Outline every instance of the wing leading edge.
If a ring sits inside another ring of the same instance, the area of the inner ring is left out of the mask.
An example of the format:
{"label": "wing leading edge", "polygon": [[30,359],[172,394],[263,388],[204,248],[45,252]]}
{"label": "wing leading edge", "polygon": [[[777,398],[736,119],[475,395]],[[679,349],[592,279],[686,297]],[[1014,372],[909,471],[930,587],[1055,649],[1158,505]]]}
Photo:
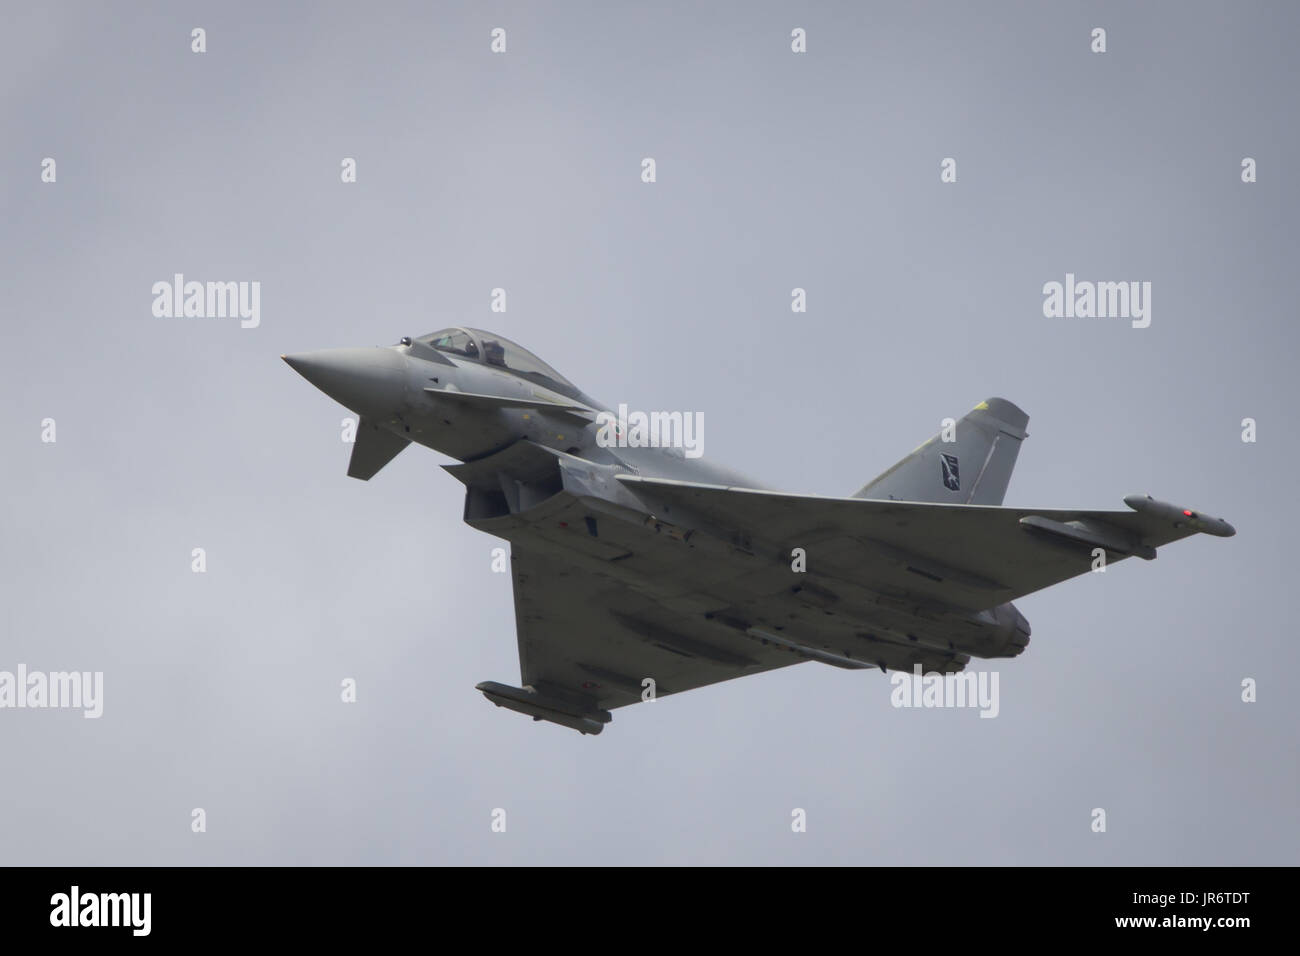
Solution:
{"label": "wing leading edge", "polygon": [[[1102,548],[1109,563],[1131,556],[1153,559],[1159,547],[1199,532],[1224,537],[1236,534],[1228,522],[1144,496],[1128,496],[1125,501],[1133,511],[1091,511],[889,501],[797,495],[625,475],[618,476],[621,484],[689,515],[708,515],[708,520],[788,544],[825,538],[827,528],[860,544],[862,566],[894,564],[902,568],[907,592],[974,610],[988,609],[1092,570],[1095,549]],[[815,548],[809,550],[809,565],[815,561]]]}

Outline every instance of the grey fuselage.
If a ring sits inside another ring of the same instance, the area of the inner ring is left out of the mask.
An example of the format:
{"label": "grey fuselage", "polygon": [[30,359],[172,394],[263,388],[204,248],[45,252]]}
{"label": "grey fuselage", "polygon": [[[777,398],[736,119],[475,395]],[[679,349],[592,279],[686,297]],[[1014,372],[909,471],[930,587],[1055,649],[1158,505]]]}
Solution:
{"label": "grey fuselage", "polygon": [[[505,361],[516,361],[517,370],[495,367],[476,345],[474,355],[447,354],[430,343],[450,344],[451,334],[438,333],[388,348],[338,349],[285,356],[286,362],[324,392],[362,416],[349,474],[367,480],[410,443],[427,446],[462,462],[445,468],[467,486],[463,519],[473,527],[523,546],[549,547],[589,572],[608,576],[679,611],[705,613],[712,627],[735,628],[756,600],[767,610],[739,628],[763,646],[755,661],[773,667],[781,649],[838,666],[910,667],[908,653],[926,646],[944,655],[945,666],[961,667],[966,653],[982,657],[1015,656],[1024,650],[1031,629],[1012,603],[981,609],[925,605],[894,593],[849,555],[836,562],[829,541],[819,545],[819,574],[799,575],[791,586],[791,546],[826,540],[834,529],[810,529],[793,542],[770,540],[770,521],[739,527],[670,500],[644,485],[631,488],[625,479],[656,479],[733,489],[767,490],[747,477],[675,447],[638,447],[610,442],[601,415],[617,413],[590,398],[540,360],[506,340],[478,330],[446,330],[496,346],[505,342]],[[947,571],[885,549],[888,561],[937,580]],[[646,547],[646,528],[666,539],[690,542],[685,554],[670,547]],[[802,636],[797,642],[755,628],[760,624]],[[569,529],[585,526],[591,534],[573,535]]]}
{"label": "grey fuselage", "polygon": [[[468,463],[489,456],[522,439],[633,474],[737,487],[765,488],[747,477],[701,458],[690,458],[678,447],[603,447],[597,440],[600,428],[594,420],[599,412],[614,414],[614,410],[573,389],[566,395],[502,368],[457,355],[448,355],[418,341],[384,348],[327,350],[284,357],[292,366],[337,401],[395,435]],[[586,423],[539,408],[481,407],[454,399],[455,392],[554,403],[559,407],[586,406],[593,413]]]}
{"label": "grey fuselage", "polygon": [[347,474],[367,481],[414,442],[459,460],[443,467],[466,487],[463,518],[470,526],[510,542],[522,688],[486,681],[477,687],[494,704],[590,734],[600,732],[612,709],[641,701],[647,679],[661,696],[809,659],[840,668],[956,674],[973,658],[1010,658],[1024,652],[1032,630],[1011,600],[1133,555],[1149,561],[1160,545],[1201,532],[1228,538],[1235,531],[1226,521],[1144,496],[1126,497],[1129,512],[1007,508],[1001,505],[1028,421],[1027,413],[1003,398],[987,398],[945,432],[924,443],[849,498],[777,493],[702,457],[702,422],[693,414],[614,410],[593,400],[540,358],[494,332],[455,327],[385,348],[327,350],[283,357],[287,363],[322,391],[361,416]]}

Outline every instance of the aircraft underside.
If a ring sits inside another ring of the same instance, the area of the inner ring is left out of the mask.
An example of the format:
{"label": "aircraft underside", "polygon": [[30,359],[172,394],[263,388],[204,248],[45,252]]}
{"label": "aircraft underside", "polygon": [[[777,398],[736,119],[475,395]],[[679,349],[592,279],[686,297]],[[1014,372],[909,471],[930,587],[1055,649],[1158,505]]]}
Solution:
{"label": "aircraft underside", "polygon": [[487,682],[479,687],[496,704],[597,734],[613,708],[684,690],[808,660],[843,667],[955,672],[972,658],[1015,657],[1029,644],[1029,625],[1008,600],[1091,569],[1093,547],[1101,545],[1111,560],[1154,556],[1151,540],[1184,537],[1195,529],[1161,525],[1158,514],[1071,512],[782,495],[634,476],[618,469],[520,442],[487,459],[447,468],[467,485],[465,519],[471,526],[511,541],[522,688]]}

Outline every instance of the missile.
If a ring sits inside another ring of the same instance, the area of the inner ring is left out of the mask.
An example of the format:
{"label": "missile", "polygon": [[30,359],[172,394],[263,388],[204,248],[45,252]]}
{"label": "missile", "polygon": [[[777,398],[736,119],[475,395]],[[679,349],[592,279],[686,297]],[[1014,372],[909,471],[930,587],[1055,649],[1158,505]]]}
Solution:
{"label": "missile", "polygon": [[1190,528],[1195,531],[1222,537],[1230,537],[1236,533],[1232,525],[1222,519],[1201,514],[1191,509],[1184,508],[1154,499],[1148,495],[1131,495],[1124,498],[1125,504],[1135,511],[1172,522],[1176,526]]}
{"label": "missile", "polygon": [[476,689],[483,693],[486,698],[497,706],[506,708],[532,717],[536,720],[544,720],[577,730],[583,734],[600,734],[605,724],[612,720],[612,715],[606,710],[583,710],[579,705],[541,694],[534,690],[509,686],[493,681],[484,681],[476,685]]}
{"label": "missile", "polygon": [[844,669],[870,669],[876,665],[806,645],[758,628],[751,627],[745,633],[795,652],[809,659]]}
{"label": "missile", "polygon": [[1147,560],[1155,560],[1156,550],[1115,529],[1108,529],[1099,523],[1083,521],[1061,522],[1038,515],[1027,515],[1020,519],[1019,524],[1029,531],[1051,536],[1067,542],[1076,542],[1088,547],[1099,547],[1118,555],[1135,555]]}

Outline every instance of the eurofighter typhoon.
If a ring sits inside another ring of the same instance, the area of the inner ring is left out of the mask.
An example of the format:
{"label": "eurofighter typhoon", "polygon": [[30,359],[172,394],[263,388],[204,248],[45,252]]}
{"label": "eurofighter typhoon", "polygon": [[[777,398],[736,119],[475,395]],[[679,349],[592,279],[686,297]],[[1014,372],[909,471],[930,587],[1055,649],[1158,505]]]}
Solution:
{"label": "eurofighter typhoon", "polygon": [[1125,497],[1128,512],[1006,508],[1002,504],[1029,416],[1009,401],[992,397],[848,498],[776,492],[676,447],[637,447],[638,442],[609,440],[612,413],[531,353],[498,334],[453,327],[389,347],[332,349],[282,356],[305,379],[360,416],[348,474],[367,481],[412,442],[459,460],[445,469],[465,486],[464,521],[510,543],[521,687],[486,680],[476,686],[495,705],[590,734],[600,734],[614,709],[641,701],[648,688],[658,697],[805,661],[852,669],[958,672],[973,658],[1018,656],[1029,643],[1030,626],[1012,600],[1090,571],[1099,557],[1155,559],[1156,548],[1200,532],[1227,538],[1236,532],[1226,521],[1144,496]]}

